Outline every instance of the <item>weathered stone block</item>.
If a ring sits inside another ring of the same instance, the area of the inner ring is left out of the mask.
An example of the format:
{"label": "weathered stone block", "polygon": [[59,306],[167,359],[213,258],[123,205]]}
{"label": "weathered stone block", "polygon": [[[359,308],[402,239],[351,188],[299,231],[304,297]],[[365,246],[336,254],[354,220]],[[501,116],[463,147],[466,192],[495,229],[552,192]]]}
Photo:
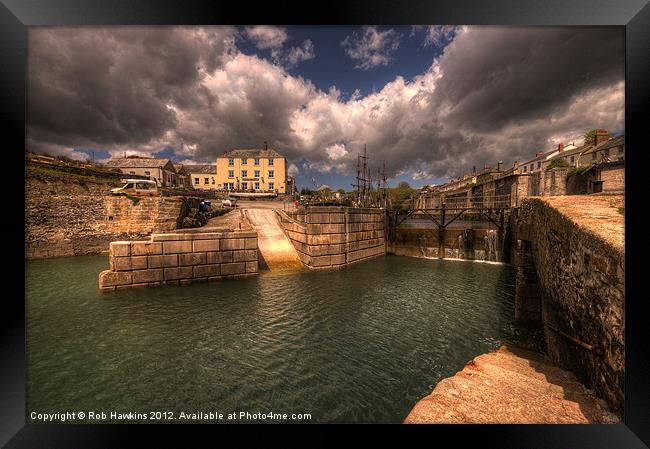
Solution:
{"label": "weathered stone block", "polygon": [[245,239],[241,238],[242,239],[225,239],[221,240],[221,244],[220,249],[223,250],[240,250],[244,249],[245,245]]}
{"label": "weathered stone block", "polygon": [[110,258],[110,266],[112,270],[117,271],[127,271],[143,269],[147,269],[147,256],[135,256],[133,257],[116,257]]}
{"label": "weathered stone block", "polygon": [[330,217],[330,221],[329,222],[333,224],[338,223],[345,223],[345,214],[343,213],[332,213],[328,216]]}
{"label": "weathered stone block", "polygon": [[196,265],[206,264],[207,260],[206,253],[202,252],[203,253],[192,252],[194,253],[184,253],[178,255],[179,262],[179,266]]}
{"label": "weathered stone block", "polygon": [[244,231],[236,230],[234,233],[236,238],[253,238],[253,237],[257,238],[257,232],[255,231]]}
{"label": "weathered stone block", "polygon": [[330,218],[329,214],[325,213],[320,213],[318,214],[309,214],[308,217],[308,223],[318,224],[321,223],[328,223],[330,222]]}
{"label": "weathered stone block", "polygon": [[233,262],[253,261],[258,259],[257,250],[238,250],[233,252]]}
{"label": "weathered stone block", "polygon": [[349,223],[348,226],[348,231],[351,232],[357,232],[362,230],[362,223]]}
{"label": "weathered stone block", "polygon": [[337,265],[346,263],[345,262],[345,254],[337,254],[335,255],[331,255],[331,260],[330,260],[332,265]]}
{"label": "weathered stone block", "polygon": [[257,273],[258,271],[258,262],[256,261],[252,262],[246,262],[246,272],[249,273]]}
{"label": "weathered stone block", "polygon": [[130,243],[132,242],[126,241],[119,241],[115,242],[111,242],[109,246],[109,255],[112,257],[126,257],[130,256]]}
{"label": "weathered stone block", "polygon": [[195,252],[220,251],[220,241],[218,238],[213,240],[195,240],[193,243],[193,251]]}
{"label": "weathered stone block", "polygon": [[133,278],[133,283],[138,283],[159,282],[164,280],[164,275],[162,267],[161,269],[155,269],[137,270],[132,272]]}
{"label": "weathered stone block", "polygon": [[308,224],[307,227],[307,233],[310,234],[321,234],[322,232],[322,226],[324,225],[316,224]]}
{"label": "weathered stone block", "polygon": [[221,265],[221,274],[226,275],[244,273],[246,272],[246,266],[244,262],[239,262],[237,263],[227,263]]}
{"label": "weathered stone block", "polygon": [[331,234],[344,233],[345,231],[345,224],[324,224],[322,225],[321,226],[321,232],[324,233],[333,233]]}
{"label": "weathered stone block", "polygon": [[169,255],[162,255],[148,256],[148,268],[161,268],[178,266],[178,254],[171,254]]}
{"label": "weathered stone block", "polygon": [[193,271],[193,275],[195,278],[206,277],[217,276],[221,274],[220,268],[220,264],[211,264],[209,265],[200,265],[194,266]]}
{"label": "weathered stone block", "polygon": [[245,249],[257,249],[258,245],[258,243],[257,238],[246,238],[245,241],[244,245]]}
{"label": "weathered stone block", "polygon": [[164,277],[166,281],[171,280],[187,279],[193,276],[193,266],[186,266],[183,267],[164,268]]}
{"label": "weathered stone block", "polygon": [[135,256],[150,255],[157,255],[162,254],[162,242],[139,241],[135,241],[131,243],[131,255]]}
{"label": "weathered stone block", "polygon": [[325,234],[321,235],[308,235],[306,243],[310,245],[326,245],[332,243],[336,239],[336,235]]}
{"label": "weathered stone block", "polygon": [[99,279],[99,284],[100,288],[105,288],[118,286],[132,284],[132,272],[118,272],[107,270],[103,270],[105,271],[100,272]]}
{"label": "weathered stone block", "polygon": [[328,254],[327,256],[322,256],[312,257],[311,260],[311,265],[315,267],[320,267],[327,266],[331,265],[331,258]]}
{"label": "weathered stone block", "polygon": [[192,241],[163,241],[163,254],[181,253],[185,253],[192,252]]}
{"label": "weathered stone block", "polygon": [[209,264],[233,262],[233,251],[220,251],[218,252],[207,252],[207,263]]}

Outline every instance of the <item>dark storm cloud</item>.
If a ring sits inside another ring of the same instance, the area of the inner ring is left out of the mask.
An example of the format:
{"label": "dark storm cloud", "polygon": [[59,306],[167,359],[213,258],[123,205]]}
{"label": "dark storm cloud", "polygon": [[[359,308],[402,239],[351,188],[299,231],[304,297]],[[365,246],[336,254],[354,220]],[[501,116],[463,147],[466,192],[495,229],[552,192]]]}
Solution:
{"label": "dark storm cloud", "polygon": [[115,146],[124,145],[138,147],[161,137],[177,125],[176,113],[168,106],[174,104],[181,108],[194,106],[207,100],[196,91],[200,67],[214,71],[221,63],[221,57],[226,50],[229,30],[218,29],[190,31],[171,28],[32,28],[29,33],[27,112],[29,138],[32,142],[74,146],[81,145]]}
{"label": "dark storm cloud", "polygon": [[455,109],[450,117],[459,121],[472,120],[478,130],[500,128],[514,122],[522,122],[550,114],[567,103],[573,96],[587,89],[607,86],[624,78],[624,48],[622,31],[611,28],[543,28],[519,29],[488,27],[470,29],[463,37],[447,48],[447,53],[443,59],[445,75],[438,84],[435,97],[436,101],[449,103]]}
{"label": "dark storm cloud", "polygon": [[228,148],[257,146],[266,140],[292,160],[304,159],[315,170],[351,173],[359,150],[366,144],[375,164],[384,160],[392,175],[409,170],[418,178],[451,176],[501,160],[506,164],[533,156],[536,151],[548,151],[559,142],[580,138],[586,130],[603,127],[612,131],[624,130],[623,113],[623,34],[621,29],[592,27],[554,28],[466,27],[454,29],[456,37],[427,71],[409,81],[398,77],[373,95],[342,100],[335,87],[326,93],[315,88],[308,80],[291,75],[279,63],[239,53],[233,43],[238,31],[219,27],[203,28],[32,29],[29,36],[28,142],[33,149],[84,146],[119,152],[125,150],[151,153],[171,144],[181,158],[209,161]]}

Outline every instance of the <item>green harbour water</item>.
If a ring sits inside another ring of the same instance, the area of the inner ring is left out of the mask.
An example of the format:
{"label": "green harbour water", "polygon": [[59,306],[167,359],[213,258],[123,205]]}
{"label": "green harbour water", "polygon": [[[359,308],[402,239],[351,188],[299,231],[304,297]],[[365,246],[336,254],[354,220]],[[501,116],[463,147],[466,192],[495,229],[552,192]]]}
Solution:
{"label": "green harbour water", "polygon": [[507,265],[387,256],[336,271],[303,272],[286,276],[263,271],[257,278],[99,293],[98,273],[108,267],[108,257],[104,255],[26,261],[27,421],[31,423],[30,412],[47,413],[84,411],[129,413],[173,412],[176,418],[182,412],[310,413],[311,419],[287,422],[401,422],[416,402],[430,393],[438,381],[459,371],[472,358],[506,343],[518,343],[529,337],[514,325],[514,269]]}

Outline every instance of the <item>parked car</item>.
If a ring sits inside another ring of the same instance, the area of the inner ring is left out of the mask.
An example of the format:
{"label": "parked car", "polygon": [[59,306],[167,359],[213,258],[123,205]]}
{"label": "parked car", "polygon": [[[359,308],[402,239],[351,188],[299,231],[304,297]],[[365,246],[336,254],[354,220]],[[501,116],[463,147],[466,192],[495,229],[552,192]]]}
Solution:
{"label": "parked car", "polygon": [[236,207],[237,200],[235,199],[229,198],[221,201],[222,206],[232,207]]}
{"label": "parked car", "polygon": [[159,195],[158,187],[156,181],[137,179],[127,179],[125,185],[117,188],[111,189],[111,194],[116,195],[147,195],[152,196]]}

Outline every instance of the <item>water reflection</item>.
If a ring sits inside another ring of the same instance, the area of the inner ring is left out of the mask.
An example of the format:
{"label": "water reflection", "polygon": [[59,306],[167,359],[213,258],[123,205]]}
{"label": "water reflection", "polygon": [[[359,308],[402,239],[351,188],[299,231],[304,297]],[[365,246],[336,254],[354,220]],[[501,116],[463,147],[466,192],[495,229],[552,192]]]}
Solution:
{"label": "water reflection", "polygon": [[290,276],[267,273],[251,279],[99,294],[96,274],[107,266],[106,257],[90,256],[27,262],[27,312],[28,410],[53,411],[75,409],[147,411],[154,410],[186,410],[308,412],[316,422],[401,422],[416,401],[430,392],[437,381],[460,370],[468,360],[507,341],[526,337],[513,326],[514,273],[511,266],[460,261],[441,261],[389,256],[337,271],[300,273]]}

